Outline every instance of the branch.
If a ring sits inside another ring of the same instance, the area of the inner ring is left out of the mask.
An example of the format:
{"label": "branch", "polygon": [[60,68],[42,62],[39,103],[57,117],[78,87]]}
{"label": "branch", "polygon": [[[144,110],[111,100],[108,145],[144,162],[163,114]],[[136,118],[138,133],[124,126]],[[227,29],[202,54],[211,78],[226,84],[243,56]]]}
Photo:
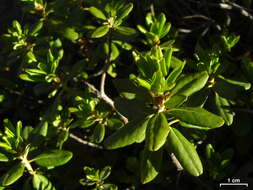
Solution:
{"label": "branch", "polygon": [[103,149],[103,147],[94,143],[89,142],[78,137],[72,133],[69,134],[70,138],[71,138],[78,142],[87,146],[89,146],[93,148],[102,149]]}
{"label": "branch", "polygon": [[96,87],[89,83],[90,82],[84,81],[84,83],[97,97],[98,98],[102,100],[106,103],[117,113],[119,117],[125,124],[128,123],[128,119],[119,112],[116,108],[114,104],[114,101],[105,94],[102,94],[98,89],[97,91]]}
{"label": "branch", "polygon": [[175,153],[171,153],[170,156],[172,160],[172,161],[176,167],[177,169],[177,171],[182,171],[183,169],[183,168],[178,160],[174,154]]}

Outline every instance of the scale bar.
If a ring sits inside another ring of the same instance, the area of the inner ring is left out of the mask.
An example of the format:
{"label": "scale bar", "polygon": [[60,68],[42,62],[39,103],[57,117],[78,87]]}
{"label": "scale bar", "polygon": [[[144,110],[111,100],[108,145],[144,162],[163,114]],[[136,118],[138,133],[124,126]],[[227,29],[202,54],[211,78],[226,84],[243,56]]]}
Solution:
{"label": "scale bar", "polygon": [[220,187],[223,186],[228,186],[233,185],[240,186],[244,186],[248,187],[248,183],[220,183]]}

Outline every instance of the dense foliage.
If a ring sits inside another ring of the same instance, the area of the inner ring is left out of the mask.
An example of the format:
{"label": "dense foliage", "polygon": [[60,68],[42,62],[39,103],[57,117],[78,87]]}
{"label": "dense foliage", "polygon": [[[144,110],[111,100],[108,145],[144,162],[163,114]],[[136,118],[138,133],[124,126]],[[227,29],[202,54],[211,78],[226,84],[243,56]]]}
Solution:
{"label": "dense foliage", "polygon": [[[246,36],[245,30],[253,28],[253,18],[250,8],[252,4],[251,0],[237,1],[178,1],[96,0],[16,0],[2,5],[10,9],[17,10],[16,15],[0,22],[6,29],[1,29],[0,77],[0,189],[48,190],[63,189],[125,190],[144,189],[190,189],[217,189],[219,182],[226,182],[231,178],[250,183],[252,179],[252,121],[253,96],[251,85],[253,80],[252,39],[249,32]],[[242,21],[246,23],[239,28],[237,23]]]}

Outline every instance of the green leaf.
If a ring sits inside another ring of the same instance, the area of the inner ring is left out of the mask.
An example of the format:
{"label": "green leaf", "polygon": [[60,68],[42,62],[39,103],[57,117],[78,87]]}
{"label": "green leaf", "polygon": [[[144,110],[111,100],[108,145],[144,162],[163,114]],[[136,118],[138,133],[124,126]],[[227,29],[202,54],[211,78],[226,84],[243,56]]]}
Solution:
{"label": "green leaf", "polygon": [[146,132],[146,146],[149,151],[156,151],[160,149],[164,144],[168,135],[170,130],[170,126],[169,126],[166,118],[164,114],[162,113],[158,113],[158,114],[152,117],[149,122],[148,125]]}
{"label": "green leaf", "polygon": [[171,84],[175,82],[182,72],[186,62],[182,62],[184,63],[173,69],[173,70],[169,75],[166,80],[167,85],[168,84]]}
{"label": "green leaf", "polygon": [[92,34],[91,37],[94,38],[99,38],[105,36],[109,31],[109,26],[107,25],[103,26],[101,26],[96,29]]}
{"label": "green leaf", "polygon": [[9,160],[9,159],[5,154],[1,153],[0,154],[0,162],[8,162]]}
{"label": "green leaf", "polygon": [[165,87],[165,77],[164,79],[163,75],[161,71],[158,71],[154,73],[152,78],[151,91],[155,93],[155,94],[159,94],[166,90]]}
{"label": "green leaf", "polygon": [[140,168],[141,176],[140,174],[142,184],[145,184],[151,181],[158,175],[161,165],[162,161],[163,149],[158,150],[160,151],[151,152],[147,150],[144,150],[141,154],[141,159]]}
{"label": "green leaf", "polygon": [[61,31],[64,37],[70,40],[77,40],[79,36],[79,35],[75,30],[74,28],[67,27],[62,30],[64,31]]}
{"label": "green leaf", "polygon": [[97,18],[104,20],[106,20],[107,19],[103,12],[95,7],[89,7],[88,9],[91,14]]}
{"label": "green leaf", "polygon": [[40,22],[36,23],[35,24],[31,30],[30,33],[31,36],[37,36],[37,33],[41,30],[43,26],[43,22],[39,21]]}
{"label": "green leaf", "polygon": [[208,80],[209,76],[208,76],[207,72],[201,72],[199,73],[191,74],[180,78],[177,82],[176,86],[172,89],[171,94],[171,95],[178,94],[186,96],[189,96],[203,88]]}
{"label": "green leaf", "polygon": [[44,176],[39,174],[35,174],[34,176],[33,174],[33,186],[34,190],[56,190],[55,188],[49,180]]}
{"label": "green leaf", "polygon": [[148,32],[145,27],[141,26],[142,25],[137,25],[137,28],[141,33],[146,34]]}
{"label": "green leaf", "polygon": [[117,18],[118,19],[123,19],[128,16],[130,12],[131,12],[133,8],[133,4],[131,3],[129,3],[125,5],[119,10],[118,9]]}
{"label": "green leaf", "polygon": [[105,126],[102,124],[97,124],[94,130],[93,137],[94,137],[94,141],[97,143],[99,143],[103,141],[105,134]]}
{"label": "green leaf", "polygon": [[213,158],[215,151],[212,145],[211,144],[207,144],[206,147],[205,154],[207,159],[209,160],[213,159]]}
{"label": "green leaf", "polygon": [[185,127],[188,127],[200,129],[207,130],[215,128],[220,127],[224,124],[224,120],[220,117],[202,108],[198,107],[181,107],[183,108],[179,108],[171,109],[169,113],[170,114],[175,117],[175,118],[180,120],[180,124]]}
{"label": "green leaf", "polygon": [[123,35],[129,36],[137,34],[136,33],[136,31],[132,28],[123,26],[119,26],[116,28],[119,33]]}
{"label": "green leaf", "polygon": [[107,166],[104,168],[103,169],[99,174],[99,178],[102,180],[106,180],[104,179],[108,178],[111,173],[111,167],[109,166]]}
{"label": "green leaf", "polygon": [[21,163],[19,163],[14,166],[6,173],[0,178],[0,186],[7,186],[12,184],[18,180],[23,174],[25,168],[23,164]]}
{"label": "green leaf", "polygon": [[230,107],[229,101],[227,99],[220,96],[219,95],[219,94],[215,92],[215,103],[217,110],[218,114],[225,120],[226,125],[228,125],[228,126],[232,124],[233,123],[233,119],[234,113]]}
{"label": "green leaf", "polygon": [[249,90],[251,87],[251,83],[239,81],[231,79],[228,79],[220,75],[218,77],[223,80],[227,82],[228,83],[239,86],[243,87],[245,90]]}
{"label": "green leaf", "polygon": [[173,128],[171,128],[171,130],[169,134],[167,139],[168,144],[168,148],[176,157],[179,161],[183,168],[192,175],[197,176],[201,175],[203,173],[203,169],[201,161],[195,149],[194,145],[189,142],[177,129]]}
{"label": "green leaf", "polygon": [[166,101],[165,106],[167,109],[175,108],[180,106],[181,105],[185,102],[187,101],[187,97],[182,95],[176,95],[171,97],[170,96],[169,100]]}
{"label": "green leaf", "polygon": [[138,143],[142,142],[145,138],[145,134],[147,125],[149,120],[149,118],[147,118],[140,122],[139,121],[135,121],[129,122],[126,126],[121,128],[112,135],[105,140],[104,142],[104,146],[108,149],[115,149],[119,148],[132,144],[136,142]]}
{"label": "green leaf", "polygon": [[44,153],[43,153],[39,155],[34,158],[36,164],[38,164],[40,166],[47,167],[51,167],[60,166],[65,164],[72,158],[73,154],[71,152],[62,150],[51,150],[51,151]]}

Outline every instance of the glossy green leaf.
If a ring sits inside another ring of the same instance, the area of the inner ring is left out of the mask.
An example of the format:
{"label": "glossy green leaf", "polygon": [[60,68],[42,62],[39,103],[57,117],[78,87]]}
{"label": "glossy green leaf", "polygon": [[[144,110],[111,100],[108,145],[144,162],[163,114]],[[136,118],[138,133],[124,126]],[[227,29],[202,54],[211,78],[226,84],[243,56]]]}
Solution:
{"label": "glossy green leaf", "polygon": [[92,34],[91,37],[94,38],[99,38],[105,36],[109,31],[109,26],[107,25],[103,26],[101,26],[96,29]]}
{"label": "glossy green leaf", "polygon": [[34,176],[33,174],[33,186],[34,190],[56,190],[55,188],[49,180],[44,176],[39,174],[35,174]]}
{"label": "glossy green leaf", "polygon": [[43,25],[43,23],[44,22],[40,21],[39,22],[35,24],[31,30],[30,35],[35,36],[36,36],[38,32],[42,29]]}
{"label": "glossy green leaf", "polygon": [[97,124],[95,127],[93,135],[94,139],[95,142],[98,143],[102,142],[104,138],[105,134],[105,126],[102,124]]}
{"label": "glossy green leaf", "polygon": [[71,152],[62,150],[54,150],[47,152],[39,155],[34,158],[36,164],[37,164],[44,167],[51,167],[60,166],[65,164],[72,158],[73,154]]}
{"label": "glossy green leaf", "polygon": [[141,33],[146,34],[148,32],[145,27],[141,26],[142,25],[137,25],[137,28]]}
{"label": "glossy green leaf", "polygon": [[23,174],[25,168],[23,164],[21,163],[19,163],[14,166],[6,173],[0,178],[0,186],[7,186],[12,184],[18,180]]}
{"label": "glossy green leaf", "polygon": [[180,106],[181,105],[185,102],[187,101],[187,97],[182,95],[176,95],[171,97],[170,96],[169,100],[166,101],[165,106],[167,109],[175,108]]}
{"label": "glossy green leaf", "polygon": [[118,9],[117,18],[118,19],[123,19],[128,16],[130,12],[131,12],[133,8],[133,4],[131,3],[129,3],[125,5],[119,10]]}
{"label": "glossy green leaf", "polygon": [[160,38],[162,38],[166,36],[169,32],[171,27],[171,24],[170,23],[166,23],[163,27],[162,31],[160,33]]}
{"label": "glossy green leaf", "polygon": [[105,138],[104,145],[107,149],[115,149],[119,148],[132,144],[136,142],[138,143],[142,142],[145,138],[145,134],[149,118],[147,118],[143,121],[139,122],[140,121],[135,121],[129,122],[126,126],[121,128],[112,135],[106,139]]}
{"label": "glossy green leaf", "polygon": [[137,34],[136,33],[136,31],[132,28],[123,26],[119,26],[116,28],[119,33],[123,35],[129,36]]}
{"label": "glossy green leaf", "polygon": [[182,72],[185,65],[185,62],[182,62],[184,63],[173,69],[173,70],[166,79],[166,83],[169,84],[174,83],[180,75]]}
{"label": "glossy green leaf", "polygon": [[203,169],[201,161],[195,149],[194,145],[189,142],[177,129],[173,128],[171,128],[171,130],[168,136],[167,140],[168,144],[168,148],[176,157],[184,169],[192,175],[197,176],[201,175],[203,173]]}
{"label": "glossy green leaf", "polygon": [[138,85],[142,87],[147,89],[148,90],[152,89],[151,88],[151,84],[147,81],[141,78],[134,75],[135,74],[130,74],[129,79],[131,80]]}
{"label": "glossy green leaf", "polygon": [[198,91],[203,88],[208,80],[209,76],[208,76],[207,72],[201,72],[199,73],[191,74],[180,78],[177,82],[176,86],[172,89],[171,94],[171,95],[178,94],[186,96],[189,96],[194,93]]}
{"label": "glossy green leaf", "polygon": [[148,125],[146,132],[146,146],[149,151],[156,151],[160,149],[164,144],[168,135],[170,130],[170,126],[169,126],[166,118],[164,114],[162,113],[158,113],[158,114],[152,117],[149,122]]}
{"label": "glossy green leaf", "polygon": [[198,107],[183,107],[179,108],[171,109],[169,113],[170,114],[175,117],[175,118],[180,120],[180,124],[185,127],[195,128],[200,129],[207,130],[215,128],[220,127],[224,124],[224,120],[220,117],[202,108]]}
{"label": "glossy green leaf", "polygon": [[88,9],[91,14],[97,18],[104,20],[106,20],[106,17],[103,12],[95,7],[89,7]]}
{"label": "glossy green leaf", "polygon": [[243,87],[245,90],[249,90],[251,87],[251,83],[239,81],[231,79],[226,78],[220,75],[218,77],[223,80],[227,82],[228,83],[239,86]]}
{"label": "glossy green leaf", "polygon": [[9,159],[5,154],[1,153],[0,154],[0,162],[8,162],[9,160]]}
{"label": "glossy green leaf", "polygon": [[219,95],[218,93],[215,93],[215,103],[218,113],[224,120],[227,126],[231,125],[233,123],[233,119],[234,113],[230,107],[229,101],[227,99],[220,96]]}
{"label": "glossy green leaf", "polygon": [[153,152],[146,150],[144,150],[141,154],[140,172],[141,173],[140,178],[141,176],[141,183],[144,184],[145,184],[151,181],[158,175],[161,165],[162,161],[163,149],[159,149],[161,150]]}

